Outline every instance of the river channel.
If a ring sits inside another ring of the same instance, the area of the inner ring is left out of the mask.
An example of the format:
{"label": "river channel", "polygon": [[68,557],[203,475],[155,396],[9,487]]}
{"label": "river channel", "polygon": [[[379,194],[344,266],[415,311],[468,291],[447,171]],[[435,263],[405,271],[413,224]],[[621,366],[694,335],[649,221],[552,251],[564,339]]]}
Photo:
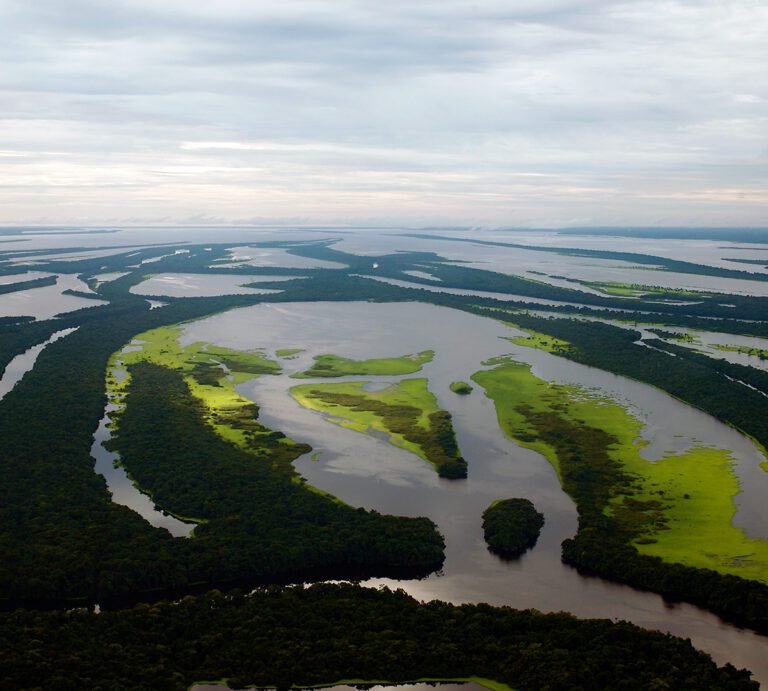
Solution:
{"label": "river channel", "polygon": [[[377,304],[363,302],[267,304],[235,310],[186,325],[181,342],[207,341],[237,349],[305,348],[297,358],[283,361],[285,375],[304,370],[318,353],[331,353],[358,359],[393,356],[433,349],[436,357],[417,376],[426,376],[440,405],[452,414],[460,448],[470,467],[467,481],[442,481],[428,463],[381,440],[330,424],[320,414],[300,407],[287,392],[293,385],[311,382],[283,376],[265,376],[240,385],[240,391],[261,405],[261,422],[313,447],[313,452],[295,461],[296,469],[312,484],[354,505],[400,515],[426,515],[436,522],[446,539],[446,560],[442,572],[420,581],[371,580],[369,586],[384,584],[405,589],[419,599],[439,599],[456,603],[479,602],[550,611],[566,610],[580,616],[630,620],[639,625],[689,638],[721,664],[728,662],[751,669],[762,683],[768,683],[768,639],[721,622],[718,617],[690,605],[667,605],[660,597],[594,578],[583,577],[560,561],[560,542],[576,533],[577,518],[574,504],[561,489],[551,465],[537,453],[519,447],[500,432],[492,402],[478,389],[465,398],[449,392],[450,381],[468,379],[488,357],[507,354],[532,365],[534,374],[545,379],[595,389],[625,404],[646,424],[643,435],[651,442],[644,452],[650,458],[700,444],[730,448],[742,486],[735,522],[755,537],[767,537],[761,498],[768,492],[768,476],[757,467],[764,457],[747,437],[652,387],[511,343],[506,339],[520,333],[496,321],[422,303]],[[537,547],[515,562],[504,562],[489,553],[483,541],[480,515],[492,500],[511,496],[529,497],[547,518]],[[399,377],[344,377],[332,381],[359,380],[387,383]]]}

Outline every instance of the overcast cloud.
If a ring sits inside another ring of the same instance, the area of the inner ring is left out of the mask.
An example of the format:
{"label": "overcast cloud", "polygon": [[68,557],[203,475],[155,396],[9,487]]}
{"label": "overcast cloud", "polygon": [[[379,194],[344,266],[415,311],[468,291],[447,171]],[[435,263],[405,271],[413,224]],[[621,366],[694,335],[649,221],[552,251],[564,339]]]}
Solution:
{"label": "overcast cloud", "polygon": [[514,225],[654,224],[711,225],[768,225],[768,4],[760,0],[640,0],[631,2],[550,0],[467,1],[228,0],[206,3],[176,0],[0,0],[0,224],[247,222]]}

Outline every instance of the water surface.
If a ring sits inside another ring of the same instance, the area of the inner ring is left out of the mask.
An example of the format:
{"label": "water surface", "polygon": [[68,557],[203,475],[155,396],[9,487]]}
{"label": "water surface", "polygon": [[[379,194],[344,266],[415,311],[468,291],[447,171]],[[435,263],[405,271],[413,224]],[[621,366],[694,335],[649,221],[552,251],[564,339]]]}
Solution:
{"label": "water surface", "polygon": [[[548,611],[566,610],[581,616],[627,619],[645,627],[688,637],[718,660],[748,667],[768,681],[768,639],[722,623],[716,616],[689,605],[669,606],[658,596],[594,578],[585,578],[560,562],[560,542],[576,533],[577,519],[574,503],[561,489],[551,465],[540,455],[516,445],[500,432],[492,402],[477,388],[470,396],[457,396],[447,388],[453,380],[467,380],[485,358],[508,353],[532,364],[534,373],[544,379],[594,388],[625,403],[642,418],[651,447],[645,453],[681,450],[699,442],[731,448],[743,488],[736,520],[753,534],[766,535],[763,505],[767,490],[766,474],[756,468],[763,456],[751,441],[733,429],[651,387],[540,352],[510,344],[505,338],[517,332],[495,321],[444,308],[416,303],[293,303],[242,308],[186,325],[181,342],[208,341],[234,348],[306,347],[296,359],[282,362],[288,374],[308,368],[313,355],[328,352],[356,359],[391,356],[433,348],[436,358],[422,370],[441,406],[453,414],[458,443],[470,466],[467,481],[441,480],[427,462],[384,441],[330,424],[319,413],[302,408],[287,393],[292,385],[312,382],[268,375],[240,385],[239,390],[261,405],[261,422],[313,447],[313,452],[295,461],[296,468],[309,482],[353,505],[399,515],[430,516],[446,538],[446,561],[442,572],[421,581],[371,580],[370,585],[386,584],[403,588],[420,599],[439,599],[454,602],[482,602]],[[516,562],[504,562],[488,552],[483,541],[480,515],[495,498],[526,496],[545,514],[546,522],[537,546]],[[397,377],[364,377],[373,381],[395,381]],[[357,380],[362,377],[344,377],[333,381]]]}

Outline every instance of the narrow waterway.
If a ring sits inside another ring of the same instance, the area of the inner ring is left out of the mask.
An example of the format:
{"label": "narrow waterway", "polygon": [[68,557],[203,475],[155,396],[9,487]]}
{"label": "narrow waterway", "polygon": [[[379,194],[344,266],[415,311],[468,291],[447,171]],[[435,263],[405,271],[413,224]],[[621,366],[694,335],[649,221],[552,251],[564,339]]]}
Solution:
{"label": "narrow waterway", "polygon": [[23,353],[13,358],[6,367],[0,379],[0,400],[11,391],[27,372],[31,370],[40,354],[48,345],[68,335],[77,330],[76,328],[69,328],[55,332],[47,341],[33,346]]}
{"label": "narrow waterway", "polygon": [[[105,447],[111,436],[110,424],[115,413],[120,409],[120,405],[112,400],[106,404],[103,416],[94,435],[91,454],[95,462],[94,468],[96,472],[104,477],[113,502],[126,506],[142,516],[147,522],[156,527],[165,529],[176,537],[189,537],[197,524],[181,521],[157,508],[151,498],[138,489],[119,462],[119,456]],[[119,382],[125,375],[125,371],[118,368],[111,373]]]}

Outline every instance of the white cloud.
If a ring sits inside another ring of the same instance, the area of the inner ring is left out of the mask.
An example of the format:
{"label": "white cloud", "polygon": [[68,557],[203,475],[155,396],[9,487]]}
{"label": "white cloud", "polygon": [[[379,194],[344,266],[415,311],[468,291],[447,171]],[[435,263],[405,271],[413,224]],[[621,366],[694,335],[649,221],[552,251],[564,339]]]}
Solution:
{"label": "white cloud", "polygon": [[181,219],[202,214],[227,219],[300,216],[323,223],[339,220],[521,224],[589,218],[592,223],[678,222],[689,224],[765,224],[768,150],[768,5],[750,0],[515,1],[499,0],[370,3],[363,0],[322,0],[276,3],[229,0],[214,3],[72,0],[0,1],[0,223],[33,222],[44,211],[58,222],[146,216]]}

